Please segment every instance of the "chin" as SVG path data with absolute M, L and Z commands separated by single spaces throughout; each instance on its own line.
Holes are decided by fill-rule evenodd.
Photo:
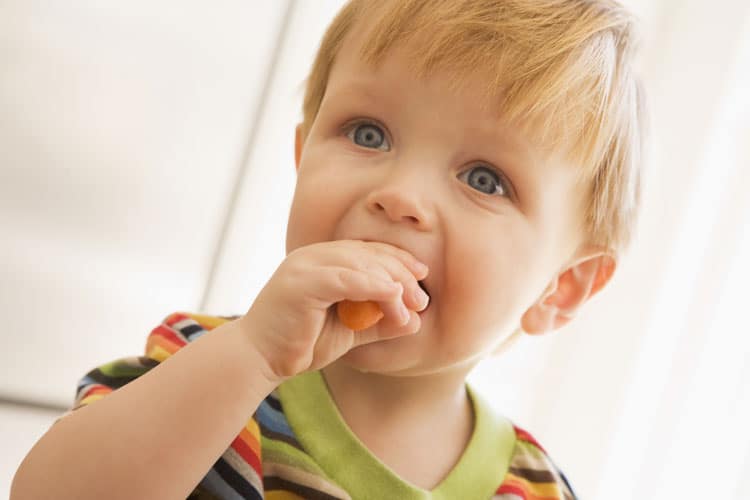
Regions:
M 399 339 L 392 339 L 358 346 L 352 349 L 340 358 L 341 362 L 353 369 L 367 373 L 376 373 L 386 375 L 406 374 L 416 367 L 417 357 L 407 355 L 405 346 L 399 346 Z

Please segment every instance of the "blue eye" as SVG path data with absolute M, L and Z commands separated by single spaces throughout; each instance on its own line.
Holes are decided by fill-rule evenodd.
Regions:
M 460 174 L 458 178 L 467 177 L 467 181 L 470 186 L 486 194 L 492 195 L 498 192 L 501 196 L 510 197 L 510 192 L 504 179 L 492 168 L 485 166 L 476 166 Z
M 384 150 L 388 150 L 388 148 L 386 136 L 381 127 L 369 122 L 364 122 L 352 126 L 346 135 L 356 144 L 366 148 Z

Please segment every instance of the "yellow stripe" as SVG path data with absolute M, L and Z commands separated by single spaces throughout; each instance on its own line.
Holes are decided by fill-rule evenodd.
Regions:
M 79 404 L 80 406 L 87 405 L 101 399 L 107 395 L 105 394 L 93 394 L 82 399 Z
M 531 482 L 521 477 L 515 475 L 509 472 L 506 476 L 506 482 L 515 483 L 520 484 L 525 490 L 534 495 L 542 497 L 548 497 L 557 498 L 561 495 L 557 483 L 543 483 Z
M 339 486 L 332 482 L 327 478 L 319 473 L 309 472 L 295 466 L 264 460 L 264 476 L 267 477 L 275 476 L 300 486 L 301 487 L 306 487 L 334 498 L 351 500 L 351 496 Z
M 214 316 L 205 315 L 192 313 L 184 313 L 189 317 L 193 319 L 206 329 L 209 330 L 231 321 L 227 319 Z
M 161 362 L 168 358 L 172 354 L 162 347 L 158 345 L 152 345 L 150 349 L 149 349 L 147 353 L 147 357 L 155 360 Z
M 258 422 L 254 418 L 250 418 L 245 426 L 246 430 L 258 441 L 259 445 L 261 441 L 261 434 Z

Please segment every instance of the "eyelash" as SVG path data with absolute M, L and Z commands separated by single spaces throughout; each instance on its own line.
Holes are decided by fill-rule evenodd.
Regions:
M 356 145 L 360 147 L 364 147 L 368 149 L 377 149 L 375 148 L 368 148 L 365 146 L 361 146 L 355 143 L 354 142 L 354 133 L 359 126 L 365 125 L 369 125 L 378 128 L 381 132 L 386 143 L 390 144 L 390 141 L 384 127 L 379 123 L 375 121 L 369 120 L 357 120 L 347 124 L 343 127 L 345 134 Z
M 493 196 L 497 193 L 501 193 L 502 197 L 513 198 L 513 190 L 512 185 L 507 179 L 501 171 L 489 164 L 483 163 L 478 163 L 460 173 L 458 176 L 459 178 L 468 177 L 468 175 L 474 168 L 483 168 L 491 172 L 497 180 L 497 184 L 499 185 L 493 193 L 487 193 L 474 189 L 487 196 Z M 378 148 L 370 148 L 355 143 L 354 133 L 360 125 L 369 125 L 375 127 L 381 131 L 384 143 L 390 144 L 388 136 L 383 127 L 378 122 L 371 120 L 359 120 L 348 123 L 343 127 L 343 131 L 348 138 L 356 145 L 363 148 L 368 149 L 382 150 Z

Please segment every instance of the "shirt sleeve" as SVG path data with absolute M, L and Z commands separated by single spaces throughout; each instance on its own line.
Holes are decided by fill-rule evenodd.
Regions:
M 100 366 L 88 372 L 78 384 L 73 407 L 62 418 L 87 405 L 91 404 L 146 373 L 186 345 L 219 326 L 236 319 L 241 316 L 213 316 L 184 312 L 175 312 L 164 318 L 160 324 L 153 328 L 146 341 L 145 352 L 142 356 L 122 358 Z M 262 470 L 260 462 L 260 431 L 254 415 L 232 442 L 229 448 L 218 460 L 189 496 L 189 500 L 216 500 L 224 498 L 239 498 L 237 491 L 247 495 L 241 498 L 262 498 Z
M 516 444 L 508 471 L 502 484 L 496 493 L 496 498 L 504 499 L 509 498 L 537 498 L 567 500 L 574 500 L 578 499 L 565 475 L 555 464 L 546 451 L 530 433 L 514 425 L 516 436 Z
M 147 337 L 144 356 L 122 358 L 99 366 L 88 372 L 78 383 L 74 402 L 69 413 L 98 400 L 144 374 L 184 346 L 220 325 L 239 318 L 239 316 L 214 316 L 185 312 L 174 312 L 163 319 L 161 323 L 153 329 Z

